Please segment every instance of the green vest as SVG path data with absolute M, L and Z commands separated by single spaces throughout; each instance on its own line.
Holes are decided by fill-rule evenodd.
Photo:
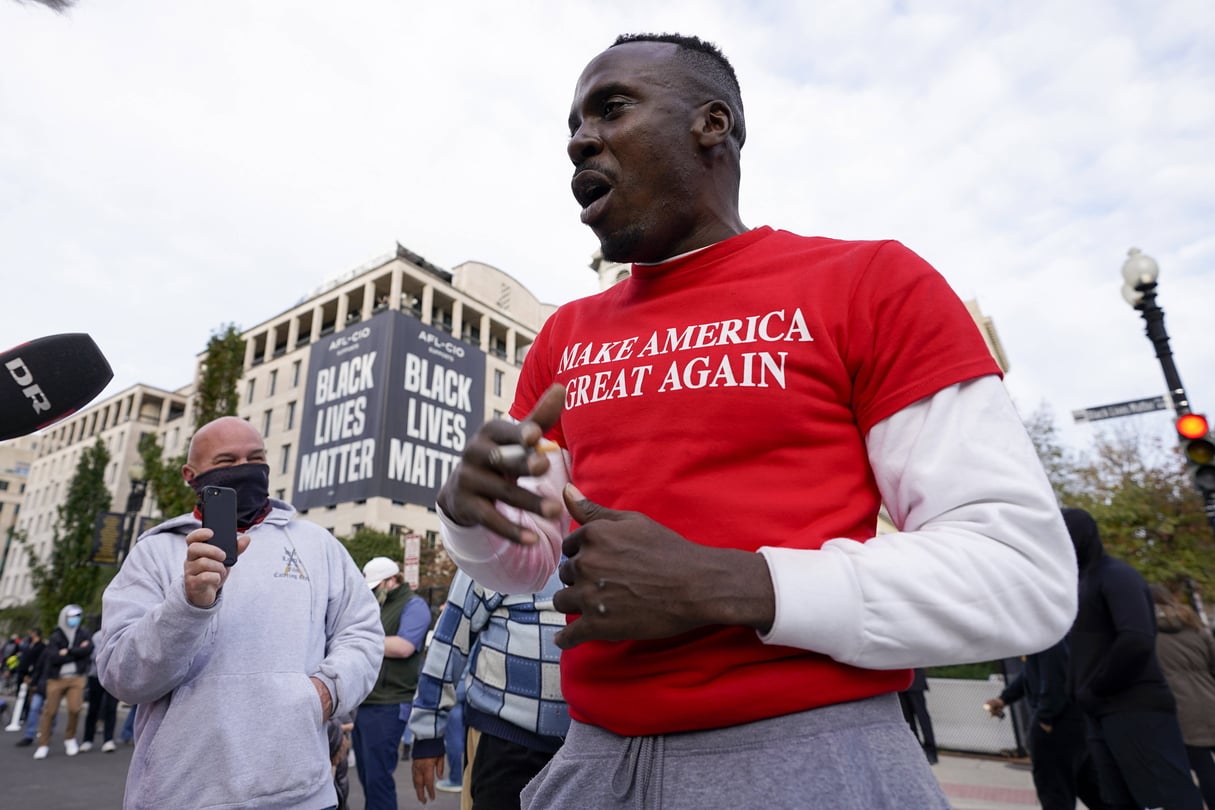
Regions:
M 420 648 L 408 658 L 383 658 L 376 684 L 364 703 L 374 705 L 385 705 L 411 702 L 415 693 L 423 657 Z M 382 626 L 387 637 L 396 635 L 399 629 L 401 615 L 406 604 L 415 594 L 408 584 L 403 584 L 388 594 L 381 611 Z

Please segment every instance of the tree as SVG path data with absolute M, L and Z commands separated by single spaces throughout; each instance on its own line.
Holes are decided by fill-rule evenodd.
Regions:
M 154 433 L 145 433 L 140 437 L 138 449 L 144 468 L 144 475 L 151 493 L 162 516 L 175 516 L 192 510 L 196 501 L 196 495 L 183 478 L 181 471 L 186 459 L 184 453 L 172 457 L 167 460 L 163 458 L 163 449 Z
M 1149 582 L 1162 584 L 1176 591 L 1189 590 L 1196 584 L 1206 593 L 1215 592 L 1215 544 L 1200 499 L 1187 478 L 1185 464 L 1175 447 L 1166 447 L 1160 436 L 1145 436 L 1130 426 L 1097 436 L 1091 456 L 1076 470 L 1082 488 L 1072 504 L 1090 511 L 1098 525 L 1106 551 L 1133 564 Z
M 238 383 L 243 374 L 246 342 L 235 324 L 226 324 L 212 333 L 206 348 L 194 402 L 194 429 L 219 417 L 236 415 L 239 400 Z M 162 517 L 169 517 L 188 512 L 194 507 L 196 496 L 180 474 L 188 456 L 184 451 L 166 460 L 163 449 L 155 435 L 147 435 L 140 438 L 139 451 L 151 493 Z
M 1079 486 L 1077 479 L 1078 458 L 1075 453 L 1063 445 L 1051 409 L 1044 401 L 1038 408 L 1023 422 L 1058 501 L 1066 504 L 1073 500 Z
M 432 611 L 436 616 L 446 598 L 447 590 L 457 567 L 439 545 L 434 548 L 423 548 L 420 553 L 418 594 L 427 599 Z M 347 548 L 360 569 L 373 557 L 384 556 L 402 564 L 404 553 L 403 539 L 398 535 L 362 526 L 351 536 L 339 538 Z
M 236 416 L 239 397 L 237 386 L 244 372 L 246 343 L 236 325 L 230 323 L 213 332 L 208 342 L 202 366 L 202 371 L 194 402 L 194 424 L 196 428 L 222 416 Z
M 100 437 L 94 445 L 82 453 L 74 475 L 69 484 L 66 499 L 58 508 L 49 558 L 41 561 L 28 541 L 22 540 L 30 559 L 30 569 L 42 626 L 49 630 L 57 626 L 59 610 L 67 604 L 78 604 L 96 613 L 101 591 L 114 572 L 92 564 L 91 557 L 98 514 L 110 510 L 111 496 L 103 478 L 111 456 Z
M 352 535 L 339 538 L 347 548 L 355 562 L 360 569 L 374 557 L 387 557 L 399 563 L 403 560 L 403 545 L 401 539 L 398 535 L 366 527 L 361 527 Z

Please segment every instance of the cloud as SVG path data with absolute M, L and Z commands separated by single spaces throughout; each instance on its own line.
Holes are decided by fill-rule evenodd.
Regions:
M 834 0 L 815 4 L 702 2 L 592 4 L 581 2 L 407 4 L 378 0 L 359 3 L 113 0 L 81 3 L 65 17 L 15 3 L 0 3 L 0 257 L 5 267 L 0 345 L 59 331 L 90 331 L 115 362 L 114 391 L 138 381 L 170 388 L 186 383 L 210 331 L 229 320 L 248 327 L 289 307 L 324 280 L 390 251 L 397 240 L 443 267 L 474 258 L 506 270 L 548 301 L 559 302 L 596 289 L 587 262 L 596 245 L 569 193 L 565 122 L 574 82 L 584 63 L 622 31 L 681 31 L 716 40 L 735 63 L 744 92 L 749 131 L 742 194 L 743 221 L 844 238 L 898 238 L 933 262 L 958 291 L 993 316 L 1013 364 L 1007 383 L 1024 407 L 1047 399 L 1064 418 L 1071 409 L 1154 395 L 1164 386 L 1139 318 L 1118 296 L 1120 262 L 1134 243 L 1162 264 L 1161 295 L 1179 367 L 1195 404 L 1215 412 L 1215 350 L 1204 329 L 1215 293 L 1214 218 L 1215 12 L 1205 0 L 992 4 Z

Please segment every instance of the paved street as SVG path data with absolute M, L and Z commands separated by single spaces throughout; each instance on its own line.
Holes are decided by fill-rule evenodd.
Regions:
M 16 748 L 14 744 L 22 735 L 18 732 L 0 732 L 0 787 L 6 808 L 42 808 L 46 810 L 107 810 L 121 807 L 126 772 L 133 752 L 133 746 L 122 746 L 114 753 L 102 753 L 99 749 L 70 758 L 65 755 L 62 742 L 63 712 L 56 723 L 50 755 L 46 760 L 33 761 L 31 747 Z M 1027 761 L 943 753 L 933 770 L 955 810 L 1028 810 L 1037 806 Z M 410 785 L 408 762 L 402 762 L 396 771 L 400 808 L 421 808 Z M 435 801 L 424 806 L 431 810 L 459 810 L 459 795 L 439 793 Z M 360 810 L 364 805 L 358 779 L 351 771 L 351 807 Z M 125 713 L 124 708 L 119 715 L 120 725 Z
M 113 753 L 100 752 L 100 738 L 94 741 L 97 749 L 70 758 L 64 753 L 63 742 L 64 710 L 61 710 L 52 739 L 50 756 L 46 760 L 34 761 L 32 747 L 16 747 L 15 743 L 22 737 L 21 732 L 0 732 L 0 793 L 5 808 L 37 808 L 41 810 L 114 810 L 121 808 L 126 774 L 134 748 L 128 745 L 121 746 Z M 408 761 L 399 764 L 396 776 L 400 808 L 421 808 L 411 786 Z M 435 801 L 424 805 L 429 810 L 459 810 L 459 794 L 438 793 Z M 363 808 L 363 797 L 356 775 L 351 770 L 351 807 Z M 125 708 L 119 712 L 119 728 L 125 715 Z M 6 714 L 0 728 L 7 726 L 10 716 Z M 4 696 L 11 707 L 14 702 L 12 696 Z

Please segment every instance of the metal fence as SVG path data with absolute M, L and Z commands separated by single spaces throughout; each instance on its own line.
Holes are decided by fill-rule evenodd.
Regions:
M 928 677 L 927 706 L 939 749 L 963 752 L 1019 757 L 1024 756 L 1028 717 L 1024 702 L 1020 701 L 1006 708 L 1003 719 L 993 718 L 983 707 L 984 703 L 998 696 L 1005 686 L 1005 676 L 993 675 L 987 680 L 968 680 Z

